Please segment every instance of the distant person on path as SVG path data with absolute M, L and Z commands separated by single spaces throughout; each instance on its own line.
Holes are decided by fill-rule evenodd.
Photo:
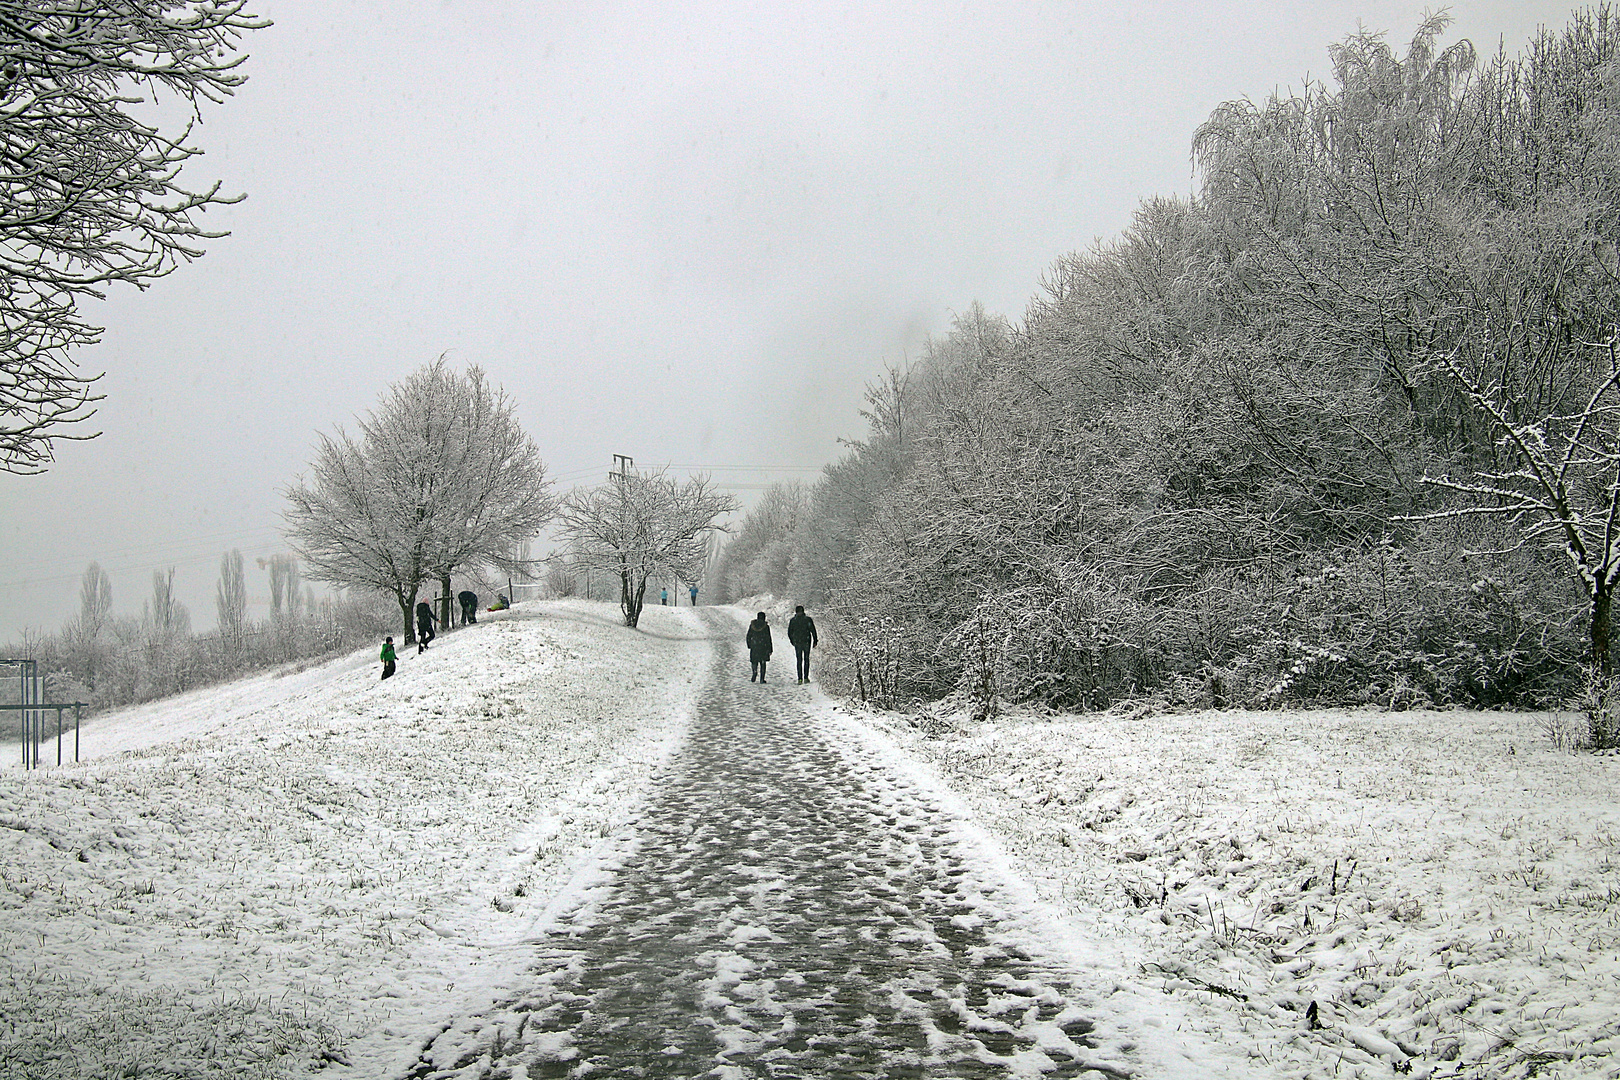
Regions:
M 788 638 L 795 648 L 797 677 L 798 683 L 802 684 L 810 682 L 809 673 L 810 649 L 818 643 L 817 633 L 813 619 L 805 613 L 803 605 L 795 607 L 795 614 L 789 621 L 787 630 Z
M 465 590 L 457 594 L 461 612 L 461 622 L 463 626 L 476 623 L 476 612 L 479 598 L 475 592 Z
M 661 589 L 661 606 L 667 606 L 668 602 L 668 588 Z
M 691 605 L 694 607 L 697 606 L 697 597 L 699 589 L 697 585 L 691 585 L 690 590 Z
M 419 649 L 419 654 L 426 649 L 435 636 L 434 625 L 436 620 L 429 603 L 424 601 L 417 604 L 415 611 Z
M 751 667 L 751 681 L 766 682 L 766 666 L 773 650 L 772 634 L 765 614 L 762 610 L 749 626 L 745 638 L 750 653 Z
M 396 670 L 396 654 L 392 636 L 387 636 L 382 646 L 380 657 L 383 664 L 381 679 L 385 680 L 394 674 Z

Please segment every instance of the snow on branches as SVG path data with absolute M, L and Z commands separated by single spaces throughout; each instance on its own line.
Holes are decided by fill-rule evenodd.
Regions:
M 664 471 L 638 471 L 619 473 L 602 486 L 586 490 L 576 489 L 563 498 L 558 514 L 558 532 L 578 567 L 603 570 L 618 578 L 621 589 L 620 603 L 627 627 L 638 624 L 648 580 L 665 574 L 696 582 L 702 574 L 709 534 L 726 529 L 717 519 L 738 508 L 734 497 L 716 492 L 709 478 L 700 476 L 678 482 Z
M 1573 412 L 1526 418 L 1505 387 L 1493 385 L 1450 353 L 1439 358 L 1439 363 L 1495 440 L 1497 465 L 1476 470 L 1470 479 L 1425 475 L 1424 483 L 1463 497 L 1462 505 L 1411 517 L 1411 521 L 1481 516 L 1510 518 L 1525 537 L 1565 551 L 1591 603 L 1591 642 L 1594 665 L 1601 674 L 1609 673 L 1612 598 L 1620 579 L 1620 408 L 1620 336 L 1620 332 L 1590 346 L 1607 359 L 1588 368 L 1583 407 Z
M 93 438 L 70 432 L 94 413 L 93 377 L 82 376 L 69 358 L 72 350 L 99 341 L 101 329 L 86 323 L 79 311 L 82 300 L 102 297 L 108 283 L 121 281 L 142 288 L 203 253 L 202 241 L 226 235 L 206 230 L 194 220 L 195 212 L 244 197 L 221 195 L 219 183 L 193 189 L 181 182 L 182 168 L 202 151 L 188 142 L 203 101 L 220 103 L 245 81 L 235 48 L 243 33 L 270 25 L 245 10 L 247 0 L 176 3 L 168 0 L 0 0 L 0 470 L 33 474 L 48 466 L 53 440 Z M 167 92 L 189 104 L 194 117 L 177 131 L 165 131 L 136 118 L 133 109 Z
M 442 358 L 390 388 L 377 409 L 361 420 L 358 440 L 342 431 L 320 438 L 308 480 L 302 478 L 285 492 L 291 506 L 285 514 L 293 546 L 318 581 L 392 594 L 402 611 L 406 644 L 413 641 L 412 614 L 420 584 L 435 577 L 446 586 L 452 572 L 481 564 L 511 567 L 511 554 L 548 523 L 556 506 L 537 448 L 517 423 L 513 403 L 474 366 L 464 375 L 449 370 Z

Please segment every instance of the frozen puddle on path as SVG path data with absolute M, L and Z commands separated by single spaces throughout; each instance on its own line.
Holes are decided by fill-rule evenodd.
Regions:
M 719 647 L 686 744 L 635 828 L 634 847 L 613 879 L 541 939 L 521 990 L 482 1015 L 462 1017 L 423 1050 L 408 1080 L 536 1080 L 543 1077 L 850 1077 L 1121 1077 L 1134 1068 L 1094 1045 L 1087 1011 L 1057 965 L 1031 955 L 1004 933 L 996 888 L 968 872 L 946 813 L 907 781 L 835 746 L 836 733 L 816 729 L 790 684 L 758 686 L 736 676 L 747 668 L 734 645 Z

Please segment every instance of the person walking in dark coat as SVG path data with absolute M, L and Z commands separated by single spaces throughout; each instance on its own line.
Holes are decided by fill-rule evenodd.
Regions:
M 749 624 L 745 639 L 750 652 L 751 668 L 751 681 L 766 682 L 766 666 L 773 650 L 772 634 L 764 612 L 759 612 L 757 618 Z
M 476 623 L 476 612 L 479 598 L 476 593 L 469 590 L 459 592 L 457 598 L 460 606 L 461 616 L 461 622 L 463 626 Z
M 426 649 L 435 636 L 434 625 L 436 620 L 430 604 L 424 601 L 416 605 L 415 612 L 419 650 L 419 654 Z
M 807 615 L 802 605 L 795 608 L 795 614 L 789 621 L 787 631 L 788 637 L 795 649 L 796 659 L 797 681 L 801 684 L 809 682 L 809 667 L 810 649 L 819 642 L 813 619 Z
M 396 654 L 392 636 L 387 636 L 382 646 L 380 657 L 383 664 L 381 679 L 385 680 L 394 674 L 396 670 Z

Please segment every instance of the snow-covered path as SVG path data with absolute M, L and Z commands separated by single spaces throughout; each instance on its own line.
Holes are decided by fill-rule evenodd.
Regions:
M 962 852 L 955 818 L 931 796 L 827 722 L 812 693 L 782 680 L 760 687 L 741 678 L 740 633 L 729 614 L 707 613 L 719 643 L 685 743 L 640 818 L 621 838 L 618 871 L 539 935 L 530 973 L 493 1007 L 458 1019 L 433 1041 L 407 1075 L 415 1080 L 475 1075 L 493 1079 L 556 1076 L 730 1077 L 1119 1076 L 1137 1071 L 1115 1045 L 1096 1046 L 1093 1023 L 1057 964 L 1032 954 L 1023 937 L 1009 932 L 1002 883 Z
M 836 1029 L 895 1077 L 1074 1071 L 1070 1042 L 1093 1062 L 1155 1080 L 1378 1076 L 1620 1079 L 1620 815 L 1620 757 L 1565 753 L 1546 741 L 1562 714 L 1325 712 L 966 717 L 875 714 L 787 682 L 750 686 L 739 650 L 747 610 L 651 607 L 632 631 L 612 605 L 560 599 L 503 612 L 407 656 L 384 684 L 371 648 L 302 672 L 267 674 L 87 722 L 82 763 L 24 772 L 15 745 L 0 750 L 0 1080 L 82 1080 L 90 1076 L 384 1080 L 461 1068 L 465 1080 L 580 1072 L 616 1036 L 609 1013 L 633 1002 L 631 974 L 673 972 L 651 1000 L 677 1015 L 663 1076 L 815 1076 L 838 1066 L 836 1056 L 812 1060 L 810 1038 Z

